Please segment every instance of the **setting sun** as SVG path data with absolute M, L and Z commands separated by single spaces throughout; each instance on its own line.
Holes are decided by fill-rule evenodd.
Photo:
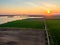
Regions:
M 52 12 L 49 10 L 46 12 L 49 14 Z
M 52 12 L 51 10 L 46 10 L 45 13 L 46 16 L 51 16 Z

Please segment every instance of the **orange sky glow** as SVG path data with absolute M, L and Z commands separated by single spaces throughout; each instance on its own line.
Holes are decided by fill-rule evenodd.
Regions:
M 48 10 L 45 10 L 39 9 L 41 10 L 37 9 L 31 9 L 21 10 L 15 9 L 17 10 L 7 9 L 5 10 L 0 10 L 0 13 L 9 14 L 48 14 L 48 12 Z M 49 14 L 58 13 L 60 13 L 60 10 L 49 10 L 50 12 Z
M 28 0 L 8 0 L 10 1 L 6 0 L 7 1 L 3 0 L 4 1 L 1 0 L 0 3 L 0 14 L 42 14 L 49 15 L 47 14 L 51 15 L 55 13 L 60 13 L 60 4 L 59 6 L 60 3 L 59 2 L 60 0 L 47 0 L 49 1 L 45 0 L 46 1 L 42 0 L 43 1 L 37 0 L 32 0 L 34 1 L 30 0 L 26 1 Z

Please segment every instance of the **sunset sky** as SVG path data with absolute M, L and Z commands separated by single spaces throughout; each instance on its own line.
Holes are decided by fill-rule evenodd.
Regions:
M 60 13 L 60 0 L 0 0 L 0 14 L 44 14 L 48 12 L 49 11 L 52 13 Z

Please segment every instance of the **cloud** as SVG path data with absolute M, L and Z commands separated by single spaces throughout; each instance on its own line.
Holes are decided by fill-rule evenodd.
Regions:
M 40 6 L 33 2 L 25 2 L 26 6 L 31 8 L 35 8 Z
M 36 9 L 36 8 L 39 9 L 43 9 L 44 8 L 41 4 L 34 2 L 25 2 L 25 6 L 29 8 Z
M 47 9 L 53 10 L 57 9 L 57 5 L 52 3 L 42 2 L 25 2 L 26 7 L 31 8 L 37 8 L 45 10 L 49 10 Z
M 47 9 L 52 9 L 50 10 L 54 9 L 57 9 L 57 5 L 56 4 L 46 3 L 45 2 L 40 4 L 44 5 L 42 6 L 45 7 Z

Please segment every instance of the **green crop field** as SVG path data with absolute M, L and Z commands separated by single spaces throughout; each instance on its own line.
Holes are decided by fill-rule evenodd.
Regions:
M 35 20 L 31 20 L 27 19 L 29 20 L 18 20 L 10 22 L 3 24 L 0 25 L 0 27 L 3 27 L 1 28 L 6 27 L 10 27 L 23 28 L 34 28 L 38 29 L 36 28 L 40 29 L 44 29 L 44 22 L 39 20 L 40 21 Z M 51 45 L 60 45 L 60 20 L 46 20 L 46 22 L 49 34 L 50 34 L 50 41 Z
M 10 22 L 3 24 L 0 25 L 0 27 L 11 27 L 24 28 L 36 28 L 43 29 L 44 28 L 44 24 L 43 21 L 31 20 L 27 19 L 29 20 L 18 20 Z
M 50 34 L 51 40 L 50 38 L 51 44 L 52 45 L 60 45 L 60 20 L 47 20 L 47 24 L 48 30 Z

